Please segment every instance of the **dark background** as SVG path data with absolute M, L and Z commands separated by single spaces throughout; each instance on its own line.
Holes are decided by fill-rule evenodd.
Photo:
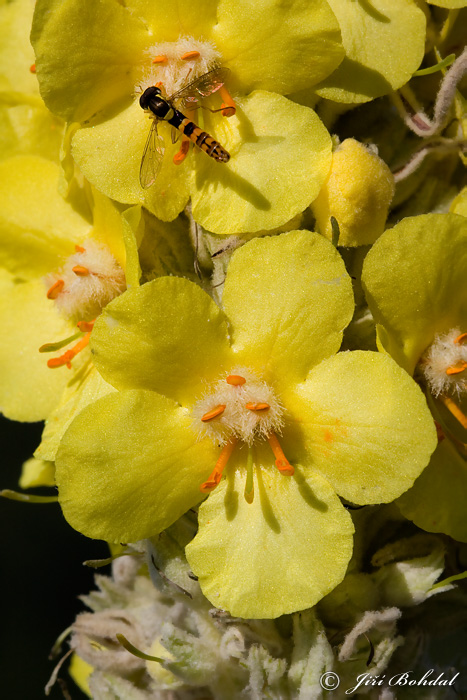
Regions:
M 94 588 L 92 570 L 82 564 L 85 559 L 108 557 L 108 549 L 105 543 L 88 539 L 73 530 L 64 519 L 58 504 L 28 504 L 0 498 L 0 587 L 1 595 L 0 630 L 0 662 L 1 696 L 7 700 L 40 700 L 44 698 L 44 688 L 58 660 L 49 661 L 48 654 L 57 637 L 70 625 L 77 613 L 85 609 L 78 596 Z M 0 488 L 19 490 L 18 483 L 22 463 L 32 455 L 40 440 L 42 424 L 24 424 L 8 421 L 0 415 L 0 450 L 2 465 L 0 480 Z M 68 691 L 74 700 L 80 700 L 85 697 L 69 677 L 66 663 L 59 674 L 67 683 Z M 48 696 L 53 700 L 60 700 L 63 696 L 60 686 L 56 685 Z M 31 489 L 33 493 L 51 495 L 52 489 Z M 107 567 L 100 573 L 109 573 Z M 65 642 L 64 651 L 69 650 Z

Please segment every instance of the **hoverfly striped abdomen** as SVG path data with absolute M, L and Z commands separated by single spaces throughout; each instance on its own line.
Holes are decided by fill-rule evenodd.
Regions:
M 183 119 L 181 123 L 177 128 L 197 146 L 202 150 L 219 162 L 228 162 L 230 158 L 230 154 L 222 147 L 220 143 L 199 127 L 192 121 L 182 115 Z
M 163 97 L 161 89 L 156 86 L 151 86 L 145 89 L 139 100 L 142 109 L 149 111 L 154 117 L 143 153 L 140 170 L 140 183 L 143 188 L 150 187 L 155 181 L 161 166 L 164 151 L 163 142 L 157 131 L 157 122 L 162 121 L 167 122 L 208 155 L 218 162 L 225 163 L 230 160 L 230 155 L 222 145 L 206 132 L 199 127 L 175 107 L 176 101 L 188 100 L 192 109 L 197 107 L 200 99 L 210 95 L 221 87 L 229 71 L 225 68 L 215 68 L 194 81 L 169 97 Z M 188 148 L 180 151 L 183 157 Z M 176 162 L 177 153 L 173 161 Z

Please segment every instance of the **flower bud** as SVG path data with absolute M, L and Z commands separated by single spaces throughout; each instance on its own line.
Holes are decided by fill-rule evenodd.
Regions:
M 323 235 L 332 240 L 331 216 L 338 221 L 340 233 L 338 242 L 340 246 L 350 247 L 371 244 L 383 233 L 390 203 L 394 194 L 394 178 L 387 165 L 370 149 L 353 139 L 346 139 L 334 152 L 329 177 L 312 206 L 319 230 Z

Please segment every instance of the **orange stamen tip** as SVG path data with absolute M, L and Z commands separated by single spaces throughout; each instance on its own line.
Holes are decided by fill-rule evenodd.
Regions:
M 182 60 L 197 59 L 200 55 L 199 51 L 193 50 L 192 51 L 188 51 L 184 53 L 181 57 Z
M 202 483 L 200 487 L 201 492 L 208 493 L 214 489 L 220 482 L 224 468 L 225 468 L 238 440 L 237 438 L 233 437 L 223 447 L 213 471 L 206 482 Z
M 167 62 L 167 56 L 162 54 L 163 55 L 158 55 L 153 58 L 152 61 L 153 64 L 162 64 Z
M 467 341 L 467 332 L 459 335 L 454 341 L 454 343 L 458 344 L 462 344 L 466 339 Z
M 89 269 L 85 267 L 80 265 L 77 265 L 72 268 L 72 271 L 78 276 L 86 276 L 90 274 L 90 273 Z
M 271 433 L 267 438 L 275 457 L 275 464 L 278 469 L 282 474 L 287 475 L 293 475 L 295 470 L 293 466 L 289 463 L 285 456 L 278 440 L 275 434 Z
M 183 140 L 180 147 L 179 151 L 174 155 L 173 160 L 174 164 L 178 165 L 182 163 L 186 156 L 189 150 L 190 142 L 189 140 Z
M 77 326 L 81 332 L 87 333 L 92 331 L 94 325 L 94 321 L 89 322 L 81 321 L 77 323 Z
M 163 83 L 162 81 L 158 81 L 155 85 L 154 87 L 162 88 L 163 87 Z
M 65 284 L 64 280 L 60 279 L 59 279 L 51 286 L 47 292 L 47 298 L 53 300 L 57 298 L 58 296 L 62 291 L 65 285 Z
M 221 112 L 223 116 L 228 118 L 229 117 L 234 116 L 236 113 L 236 107 L 232 105 L 228 105 L 224 103 L 222 103 L 221 108 Z
M 244 384 L 245 384 L 246 380 L 245 378 L 239 375 L 230 375 L 226 378 L 226 382 L 231 385 L 236 386 L 240 386 Z
M 460 365 L 456 366 L 450 367 L 446 370 L 446 374 L 449 376 L 459 374 L 464 371 L 467 367 L 467 362 L 462 362 Z
M 223 413 L 226 407 L 226 405 L 218 405 L 210 411 L 204 414 L 201 419 L 203 422 L 207 422 L 215 418 Z
M 34 62 L 30 67 L 30 69 L 29 69 L 31 73 L 35 74 L 36 72 L 36 65 Z
M 281 473 L 285 475 L 290 475 L 290 476 L 294 474 L 294 467 L 285 459 L 278 459 L 274 462 L 276 466 L 280 472 Z
M 71 362 L 74 357 L 88 345 L 91 334 L 90 330 L 74 347 L 67 351 L 62 355 L 56 358 L 49 359 L 46 365 L 50 368 L 57 368 L 64 365 L 69 369 L 72 367 Z
M 264 411 L 269 409 L 270 405 L 266 403 L 261 403 L 248 402 L 245 406 L 248 410 L 257 411 Z
M 77 245 L 75 245 L 75 252 L 79 253 L 83 253 L 85 252 L 85 248 L 81 246 Z
M 233 99 L 224 84 L 219 90 L 221 98 L 223 101 L 221 108 L 223 116 L 229 117 L 233 116 L 236 112 L 236 108 L 235 103 Z
M 204 493 L 209 493 L 215 489 L 218 485 L 220 482 L 221 478 L 221 474 L 220 474 L 214 478 L 211 477 L 208 481 L 204 482 L 200 487 L 200 491 Z

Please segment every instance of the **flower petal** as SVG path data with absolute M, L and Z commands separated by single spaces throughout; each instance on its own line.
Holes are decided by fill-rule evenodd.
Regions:
M 199 511 L 199 532 L 186 549 L 188 561 L 193 571 L 197 575 L 204 594 L 216 607 L 227 610 L 234 616 L 250 618 L 273 618 L 312 606 L 335 587 L 342 579 L 352 552 L 352 520 L 329 485 L 322 477 L 297 467 L 293 477 L 281 475 L 271 463 L 271 459 L 261 450 L 254 471 L 254 498 L 249 504 L 244 497 L 246 474 L 243 468 L 232 469 L 227 477 L 210 495 Z
M 404 219 L 392 229 L 386 231 L 368 253 L 363 266 L 362 279 L 368 304 L 376 323 L 380 325 L 379 336 L 384 348 L 403 367 L 412 374 L 421 355 L 437 334 L 443 334 L 453 328 L 464 326 L 467 315 L 467 278 L 466 274 L 467 222 L 465 217 L 454 214 L 427 214 Z
M 45 287 L 41 281 L 33 281 L 12 286 L 9 291 L 2 292 L 0 303 L 0 325 L 2 329 L 2 341 L 0 345 L 0 409 L 5 416 L 14 420 L 30 422 L 44 420 L 57 404 L 61 395 L 72 376 L 67 369 L 54 370 L 47 367 L 47 357 L 38 351 L 41 345 L 56 339 L 69 336 L 73 331 L 71 324 L 63 319 L 57 312 L 52 302 L 46 298 Z
M 283 399 L 292 420 L 284 429 L 282 443 L 289 462 L 296 460 L 319 470 L 342 497 L 356 504 L 371 504 L 391 501 L 409 488 L 427 465 L 437 442 L 434 423 L 420 388 L 389 356 L 373 352 L 356 351 L 341 353 L 325 361 L 312 370 L 306 382 L 298 386 Z
M 17 156 L 0 163 L 0 264 L 18 276 L 29 279 L 46 274 L 60 266 L 62 258 L 74 252 L 74 244 L 81 242 L 90 230 L 90 225 L 58 194 L 57 185 L 59 174 L 59 167 L 50 161 L 34 156 Z
M 191 186 L 192 208 L 194 219 L 211 232 L 225 234 L 253 232 L 279 227 L 304 210 L 316 197 L 328 174 L 331 164 L 331 142 L 329 134 L 315 113 L 310 109 L 294 103 L 281 96 L 257 90 L 241 101 L 236 116 L 228 118 L 205 119 L 205 128 L 215 130 L 213 134 L 231 154 L 229 164 L 217 163 L 203 153 L 195 153 L 196 175 Z
M 48 416 L 39 447 L 34 453 L 36 458 L 48 461 L 54 461 L 63 435 L 72 421 L 86 406 L 109 393 L 116 390 L 104 381 L 92 364 L 88 362 L 76 375 L 65 389 L 58 405 Z
M 140 75 L 140 67 L 149 38 L 145 25 L 115 0 L 37 0 L 31 36 L 36 55 L 37 75 L 44 100 L 51 111 L 69 121 L 82 121 L 133 92 L 136 77 Z
M 124 293 L 105 308 L 96 323 L 91 338 L 91 345 L 94 363 L 105 379 L 119 389 L 153 389 L 188 406 L 203 389 L 204 383 L 218 378 L 224 368 L 228 368 L 231 358 L 226 318 L 210 297 L 195 284 L 184 279 L 166 277 L 157 279 Z
M 429 532 L 441 532 L 461 542 L 467 542 L 467 522 L 465 516 L 465 505 L 467 498 L 467 463 L 448 440 L 444 439 L 438 446 L 428 466 L 414 483 L 413 487 L 401 496 L 396 503 L 403 515 L 414 522 L 417 526 Z
M 22 472 L 19 481 L 20 488 L 24 489 L 42 486 L 55 486 L 55 467 L 53 462 L 40 460 L 40 459 L 31 458 L 22 464 Z
M 28 0 L 15 0 L 15 2 L 2 3 L 0 7 L 0 88 L 2 92 L 12 90 L 25 93 L 39 95 L 39 89 L 36 77 L 30 70 L 30 66 L 34 63 L 34 52 L 29 41 L 29 34 L 35 5 Z
M 72 141 L 72 150 L 73 156 L 86 178 L 103 193 L 119 202 L 131 204 L 143 204 L 160 219 L 171 222 L 183 209 L 189 199 L 188 176 L 191 160 L 189 156 L 181 165 L 175 165 L 172 160 L 173 156 L 179 148 L 179 144 L 170 144 L 169 130 L 163 123 L 159 128 L 160 136 L 165 140 L 165 152 L 161 170 L 154 185 L 145 190 L 140 186 L 139 176 L 141 161 L 151 125 L 151 121 L 146 117 L 137 100 L 123 103 L 119 109 L 101 116 L 98 122 L 76 131 Z
M 373 0 L 369 1 L 339 0 L 328 0 L 340 24 L 346 56 L 337 69 L 316 88 L 316 92 L 322 97 L 339 102 L 352 103 L 364 102 L 389 93 L 405 84 L 420 65 L 425 52 L 426 20 L 423 10 L 413 0 Z
M 191 427 L 191 419 L 187 412 L 173 401 L 153 392 L 136 390 L 110 394 L 89 405 L 75 419 L 63 437 L 56 459 L 56 478 L 60 501 L 65 517 L 74 528 L 90 537 L 116 542 L 132 542 L 149 537 L 163 530 L 203 498 L 199 485 L 208 477 L 218 453 L 209 440 L 197 441 Z
M 157 41 L 175 41 L 181 36 L 191 36 L 195 38 L 209 39 L 211 28 L 216 22 L 218 0 L 199 0 L 195 3 L 190 0 L 158 0 L 156 5 L 153 0 L 125 0 L 125 6 L 135 15 L 142 19 L 155 36 Z
M 307 231 L 294 231 L 274 237 L 257 238 L 240 248 L 233 256 L 229 266 L 223 297 L 224 308 L 232 324 L 233 348 L 245 363 L 262 371 L 269 371 L 281 385 L 304 380 L 311 367 L 338 351 L 342 338 L 342 331 L 351 320 L 354 307 L 351 281 L 347 273 L 342 259 L 332 244 L 323 237 Z
M 281 3 L 274 0 L 235 0 L 219 0 L 218 21 L 212 31 L 211 38 L 221 52 L 225 63 L 232 71 L 234 81 L 240 86 L 242 93 L 257 89 L 262 89 L 282 94 L 286 94 L 312 86 L 331 73 L 339 64 L 344 56 L 339 25 L 328 3 L 323 0 L 292 0 L 286 3 Z

